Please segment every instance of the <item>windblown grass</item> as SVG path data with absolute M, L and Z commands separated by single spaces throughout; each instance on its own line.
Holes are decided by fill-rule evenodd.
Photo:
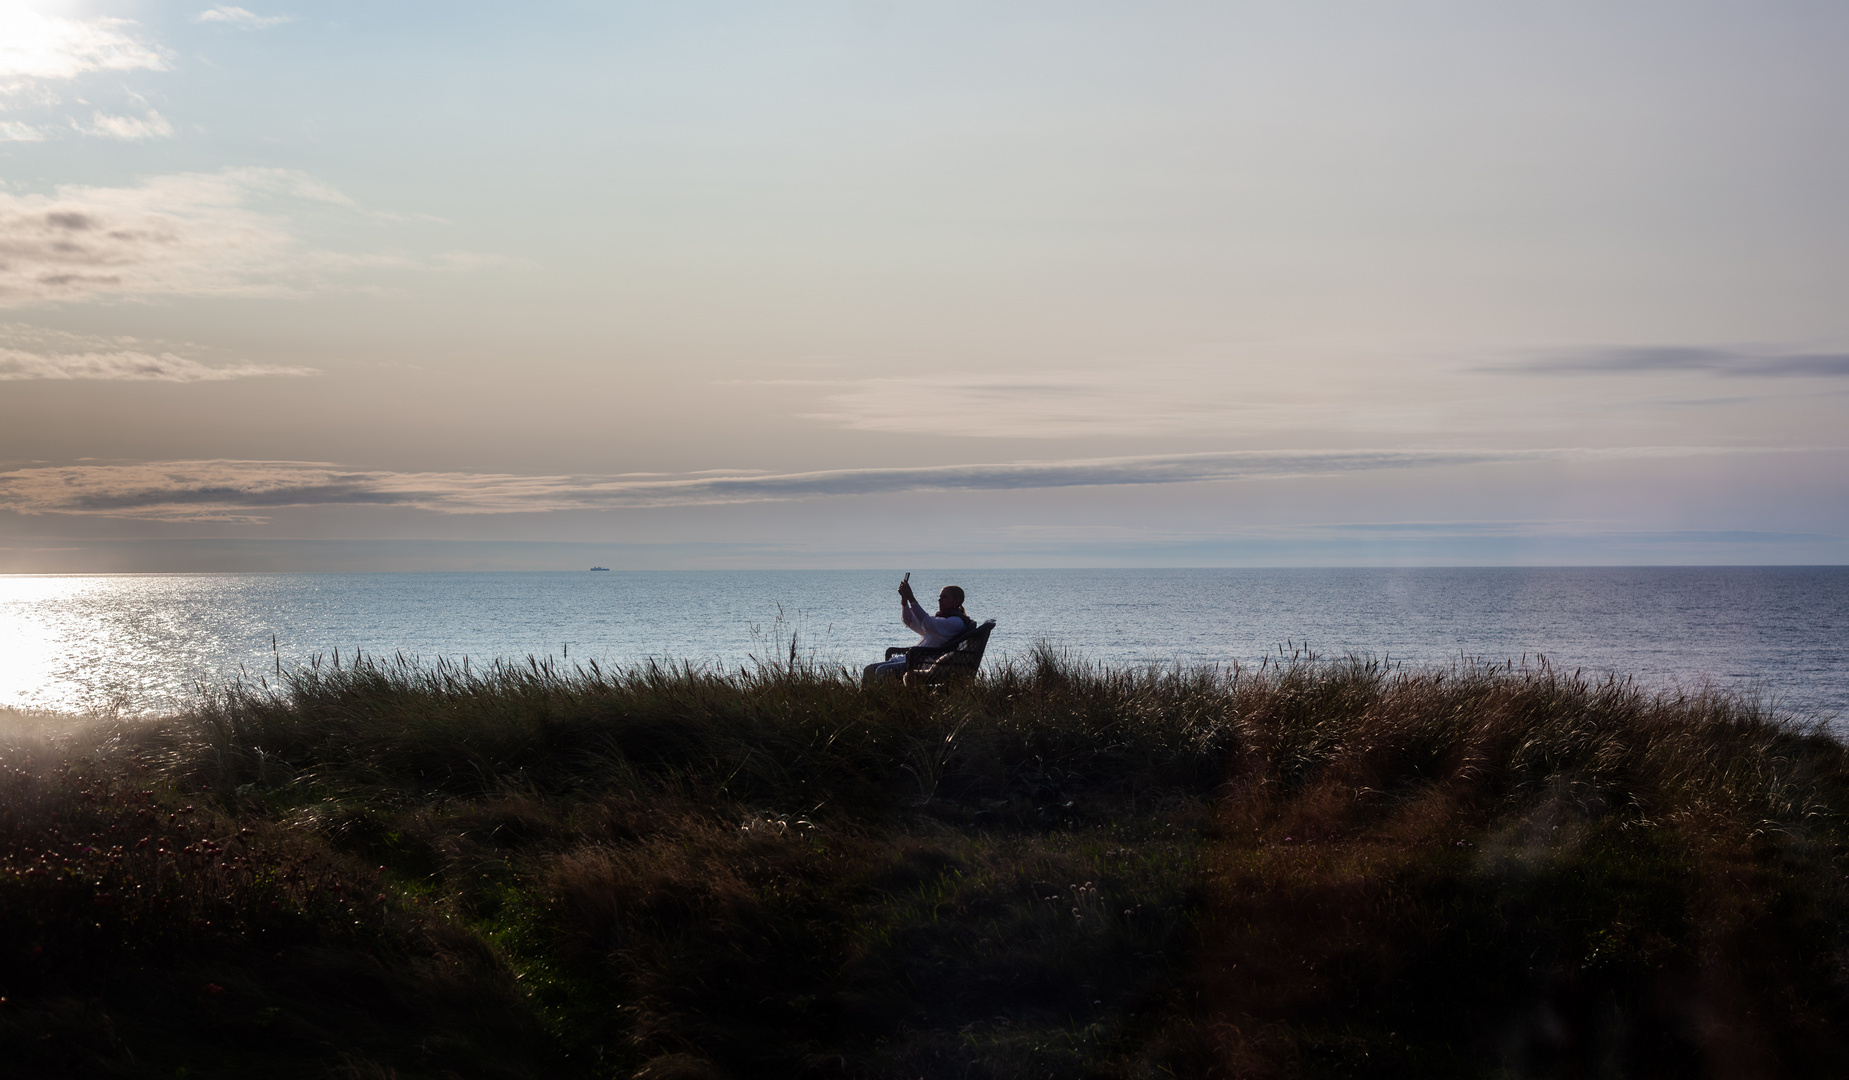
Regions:
M 1665 697 L 1544 668 L 1400 673 L 1366 661 L 1298 658 L 1275 670 L 1109 670 L 1049 652 L 933 693 L 856 686 L 847 674 L 801 661 L 790 657 L 729 674 L 685 666 L 326 664 L 208 693 L 181 717 L 0 739 L 0 1036 L 42 1074 L 766 1076 L 1590 1075 L 1834 1073 L 1849 1065 L 1849 847 L 1849 765 L 1841 742 L 1749 701 L 1709 692 Z

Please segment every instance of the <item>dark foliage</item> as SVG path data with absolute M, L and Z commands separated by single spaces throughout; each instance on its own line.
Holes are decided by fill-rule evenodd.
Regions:
M 791 659 L 732 674 L 664 667 L 317 665 L 269 685 L 224 687 L 170 720 L 44 723 L 0 750 L 0 1040 L 24 1075 L 702 1076 L 1338 1076 L 1827 1075 L 1847 1068 L 1845 750 L 1834 738 L 1722 695 L 1661 697 L 1539 669 L 1396 673 L 1370 663 L 1299 658 L 1274 671 L 1135 671 L 1098 669 L 1049 653 L 937 691 L 857 687 L 847 674 L 803 664 Z

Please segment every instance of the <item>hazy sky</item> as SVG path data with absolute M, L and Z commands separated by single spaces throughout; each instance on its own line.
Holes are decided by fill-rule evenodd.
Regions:
M 361 4 L 0 3 L 0 570 L 901 566 L 1849 562 L 1849 4 L 1761 2 L 937 3 Z

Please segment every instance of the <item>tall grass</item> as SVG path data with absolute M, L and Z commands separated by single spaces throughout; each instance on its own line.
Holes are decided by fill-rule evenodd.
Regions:
M 166 722 L 102 724 L 62 742 L 15 738 L 0 766 L 0 902 L 29 916 L 1 947 L 0 992 L 42 1049 L 103 1025 L 145 1033 L 144 1008 L 119 987 L 216 962 L 246 997 L 327 1035 L 300 1068 L 436 1076 L 465 1056 L 475 1072 L 627 1076 L 1530 1075 L 1835 1068 L 1845 1063 L 1848 760 L 1835 737 L 1750 700 L 1704 690 L 1669 696 L 1539 666 L 1406 671 L 1363 659 L 1298 655 L 1259 669 L 1104 668 L 1047 649 L 933 692 L 868 687 L 792 645 L 741 671 L 655 663 L 620 669 L 542 661 L 466 666 L 359 657 L 218 688 Z M 182 1061 L 215 1021 L 180 1008 L 187 1021 L 61 1062 Z M 300 973 L 309 956 L 370 958 L 381 974 L 367 1010 L 344 1012 Z M 98 892 L 135 898 L 134 917 L 92 918 Z M 502 1022 L 473 1026 L 457 1018 L 492 1000 Z M 200 1010 L 231 1010 L 223 978 Z M 35 947 L 95 958 L 58 964 Z

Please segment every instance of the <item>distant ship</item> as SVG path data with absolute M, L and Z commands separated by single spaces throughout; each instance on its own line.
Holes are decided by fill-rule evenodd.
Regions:
M 599 566 L 594 566 L 589 569 L 592 571 L 603 571 L 607 572 L 610 568 Z

